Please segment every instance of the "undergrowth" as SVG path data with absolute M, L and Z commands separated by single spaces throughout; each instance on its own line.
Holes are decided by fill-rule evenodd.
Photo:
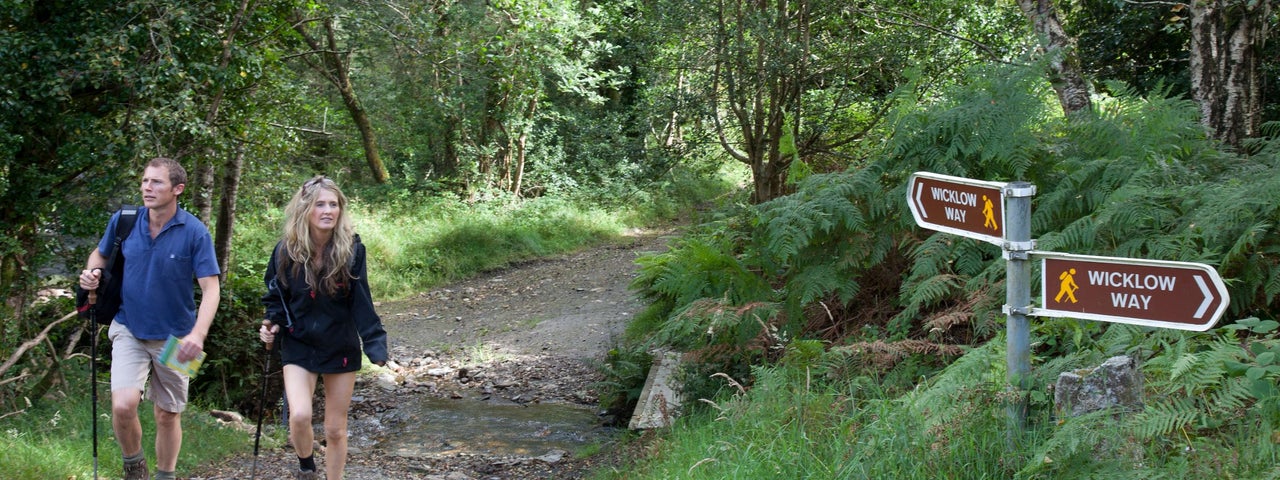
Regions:
M 810 176 L 797 184 L 794 195 L 731 210 L 691 230 L 668 251 L 645 258 L 634 285 L 652 304 L 628 330 L 641 345 L 674 347 L 687 353 L 689 411 L 628 478 L 766 478 L 783 473 L 799 478 L 1275 478 L 1279 436 L 1275 321 L 1280 293 L 1280 124 L 1268 124 L 1245 156 L 1220 149 L 1205 137 L 1195 105 L 1157 88 L 1145 96 L 1117 83 L 1091 114 L 1068 120 L 1055 113 L 1052 94 L 1035 67 L 982 67 L 986 70 L 934 101 L 900 105 L 891 116 L 889 139 L 871 161 L 840 172 Z M 916 170 L 991 181 L 1026 181 L 1037 187 L 1031 220 L 1039 251 L 1198 262 L 1217 268 L 1229 287 L 1231 303 L 1218 328 L 1206 334 L 1059 319 L 1036 319 L 1032 334 L 1033 387 L 1023 392 L 1007 388 L 1002 335 L 1005 267 L 999 246 L 919 229 L 906 209 L 906 180 Z M 1059 372 L 1098 364 L 1113 355 L 1133 355 L 1148 378 L 1146 403 L 1139 414 L 1118 418 L 1106 413 L 1061 419 L 1053 413 L 1051 386 Z M 778 349 L 799 342 L 823 341 L 822 369 L 789 367 Z M 1027 404 L 1026 427 L 1012 428 L 1005 409 Z M 744 389 L 727 397 L 725 381 L 727 376 Z M 886 385 L 907 378 L 909 388 Z
M 10 414 L 0 421 L 0 476 L 11 479 L 94 479 L 94 460 L 93 410 L 87 373 L 89 369 L 87 356 L 80 356 L 66 362 L 67 383 L 53 399 L 27 399 L 26 408 Z M 183 445 L 177 462 L 181 471 L 233 454 L 252 450 L 252 435 L 220 423 L 210 415 L 201 413 L 208 407 L 198 403 L 188 406 L 188 413 L 183 415 Z M 97 472 L 100 478 L 118 478 L 121 471 L 121 455 L 111 427 L 109 381 L 100 371 L 99 377 L 97 415 Z M 146 402 L 139 416 L 143 429 L 143 451 L 154 468 L 154 419 Z M 279 445 L 284 439 L 265 435 L 262 445 Z
M 883 478 L 914 479 L 1278 478 L 1280 454 L 1280 397 L 1275 386 L 1280 373 L 1275 361 L 1280 348 L 1275 321 L 1245 319 L 1204 336 L 1116 324 L 1100 336 L 1096 353 L 1070 356 L 1037 364 L 1031 395 L 1013 393 L 1006 388 L 1004 339 L 1001 335 L 976 347 L 941 370 L 923 372 L 907 361 L 882 374 L 850 373 L 844 351 L 829 350 L 806 363 L 787 356 L 775 364 L 752 367 L 753 384 L 746 386 L 723 374 L 714 375 L 722 387 L 713 398 L 686 399 L 703 405 L 651 440 L 648 457 L 596 474 L 597 479 L 659 479 L 782 478 L 843 479 Z M 1071 418 L 1057 412 L 1047 397 L 1057 373 L 1096 364 L 1106 352 L 1128 352 L 1138 358 L 1148 385 L 1145 403 L 1136 413 L 1107 409 Z M 1009 407 L 1025 401 L 1030 409 L 1020 422 L 1009 415 Z

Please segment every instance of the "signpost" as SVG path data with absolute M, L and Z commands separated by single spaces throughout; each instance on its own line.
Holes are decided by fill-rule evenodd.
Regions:
M 1031 314 L 1039 316 L 1066 317 L 1194 331 L 1205 331 L 1211 328 L 1223 314 L 1229 302 L 1229 295 L 1218 273 L 1210 266 L 1196 263 L 1079 255 L 1033 251 L 1031 255 L 1041 258 L 1042 286 L 1042 308 L 1032 309 Z
M 1031 198 L 1035 193 L 1035 185 L 1023 182 L 999 183 L 917 171 L 910 177 L 907 190 L 908 205 L 917 224 L 921 227 L 985 241 L 1000 246 L 1006 259 L 1007 375 L 1010 386 L 1024 391 L 1029 389 L 1030 365 L 1028 316 L 1066 317 L 1196 331 L 1207 331 L 1219 320 L 1229 303 L 1228 293 L 1218 273 L 1211 266 L 1195 263 L 1077 255 L 1035 251 L 1035 242 L 1030 236 Z M 1041 259 L 1041 309 L 1031 306 L 1031 265 L 1033 257 Z M 1006 406 L 1010 422 L 1021 428 L 1025 420 L 1026 405 L 1024 400 L 1016 400 Z
M 984 181 L 924 172 L 916 172 L 910 178 L 908 185 L 908 204 L 917 223 L 922 227 L 981 240 L 1003 246 L 1005 228 L 1004 195 L 1005 183 Z

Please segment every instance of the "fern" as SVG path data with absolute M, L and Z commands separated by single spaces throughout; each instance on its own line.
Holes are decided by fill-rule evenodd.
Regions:
M 841 331 L 890 340 L 941 339 L 935 329 L 969 329 L 975 344 L 991 337 L 1002 316 L 1004 268 L 999 249 L 986 243 L 921 230 L 914 225 L 904 201 L 906 178 L 916 170 L 998 181 L 1026 180 L 1038 186 L 1031 226 L 1041 249 L 1072 253 L 1195 261 L 1217 266 L 1231 289 L 1230 315 L 1248 312 L 1275 317 L 1280 279 L 1280 140 L 1258 141 L 1250 158 L 1218 151 L 1204 136 L 1195 104 L 1159 88 L 1144 96 L 1123 85 L 1110 85 L 1113 96 L 1099 98 L 1095 117 L 1065 122 L 1050 112 L 1040 70 L 1005 66 L 997 73 L 957 87 L 933 101 L 893 111 L 883 151 L 868 150 L 867 162 L 845 172 L 811 175 L 798 182 L 794 194 L 728 213 L 721 220 L 698 227 L 668 252 L 641 260 L 641 272 L 633 286 L 666 313 L 658 327 L 663 340 L 696 348 L 746 349 L 762 335 L 760 320 L 788 335 L 805 336 L 806 315 L 830 317 L 824 328 L 832 328 L 874 305 L 876 320 L 856 316 L 858 323 Z M 1037 361 L 1059 366 L 1117 352 L 1152 356 L 1146 363 L 1157 396 L 1192 395 L 1204 399 L 1192 404 L 1202 419 L 1253 406 L 1258 399 L 1242 396 L 1248 383 L 1234 379 L 1226 367 L 1241 354 L 1231 341 L 1190 341 L 1184 333 L 1063 320 L 1036 322 Z M 760 309 L 753 324 L 740 313 L 747 307 Z M 706 335 L 707 329 L 736 332 L 732 335 Z M 1185 415 L 1164 425 L 1184 425 Z
M 1183 352 L 1175 359 L 1169 372 L 1169 385 L 1189 395 L 1196 395 L 1220 387 L 1225 370 L 1225 362 L 1238 360 L 1240 353 L 1240 346 L 1219 337 L 1203 349 L 1195 352 Z
M 1135 426 L 1134 431 L 1143 438 L 1156 438 L 1185 430 L 1189 427 L 1199 424 L 1203 416 L 1203 412 L 1193 399 L 1184 397 L 1180 398 L 1171 398 L 1166 401 L 1148 404 L 1144 411 L 1132 417 L 1131 421 Z
M 966 412 L 971 406 L 958 404 L 954 399 L 962 397 L 964 391 L 979 388 L 987 388 L 993 392 L 1004 386 L 1003 351 L 999 342 L 992 341 L 969 351 L 950 364 L 940 373 L 901 400 L 910 407 L 914 415 L 924 419 L 926 427 L 950 422 Z
M 1249 407 L 1256 398 L 1250 390 L 1252 384 L 1243 377 L 1226 378 L 1211 395 L 1211 402 L 1219 411 L 1232 412 L 1241 411 Z

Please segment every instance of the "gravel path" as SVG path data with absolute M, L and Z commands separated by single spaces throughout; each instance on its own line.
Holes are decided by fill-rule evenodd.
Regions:
M 414 416 L 397 408 L 418 396 L 469 401 L 501 402 L 526 405 L 547 402 L 595 407 L 597 399 L 591 385 L 601 379 L 593 366 L 616 342 L 633 316 L 644 307 L 628 287 L 636 272 L 636 257 L 665 250 L 671 231 L 637 231 L 617 242 L 554 258 L 521 263 L 400 301 L 379 303 L 378 307 L 389 335 L 393 360 L 386 371 L 359 379 L 351 416 L 351 450 L 346 471 L 346 479 L 576 479 L 621 457 L 606 450 L 589 458 L 576 458 L 572 452 L 552 451 L 535 455 L 495 454 L 463 448 L 423 448 L 428 453 L 408 455 L 383 451 L 371 439 L 394 424 L 414 421 Z M 296 458 L 288 446 L 264 445 L 258 459 L 257 478 L 288 478 L 286 473 L 296 468 Z M 192 479 L 250 478 L 254 460 L 251 451 L 215 464 L 191 469 Z M 469 444 L 463 438 L 439 443 Z M 251 421 L 246 433 L 252 439 Z

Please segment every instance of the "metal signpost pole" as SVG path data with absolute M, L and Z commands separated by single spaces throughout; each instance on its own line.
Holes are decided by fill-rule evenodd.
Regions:
M 1010 438 L 1024 427 L 1027 407 L 1025 393 L 1029 387 L 1030 371 L 1029 336 L 1029 322 L 1027 316 L 1030 310 L 1031 266 L 1030 252 L 1035 248 L 1030 235 L 1031 213 L 1031 198 L 1035 193 L 1035 186 L 1026 182 L 1011 182 L 1004 189 L 1006 222 L 1005 229 L 1004 255 L 1007 261 L 1006 271 L 1007 357 L 1007 381 L 1015 396 L 1006 407 L 1010 425 Z

